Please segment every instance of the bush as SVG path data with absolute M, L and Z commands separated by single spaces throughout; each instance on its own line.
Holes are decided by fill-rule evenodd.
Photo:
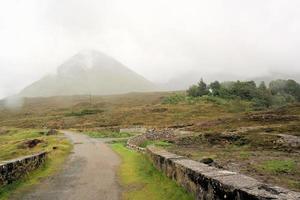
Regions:
M 182 94 L 173 94 L 175 95 L 168 96 L 164 98 L 162 103 L 165 104 L 178 104 L 180 102 L 184 101 L 186 98 L 186 96 Z
M 82 109 L 84 110 L 77 111 L 73 111 L 69 113 L 64 114 L 67 116 L 79 116 L 90 115 L 99 113 L 103 112 L 103 110 L 95 109 Z

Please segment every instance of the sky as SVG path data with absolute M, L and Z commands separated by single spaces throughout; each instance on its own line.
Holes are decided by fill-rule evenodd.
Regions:
M 299 73 L 300 49 L 300 0 L 253 0 L 249 1 L 233 0 L 100 0 L 0 0 L 0 98 L 14 94 L 29 84 L 49 73 L 55 73 L 56 69 L 62 62 L 83 49 L 93 49 L 98 50 L 115 58 L 133 70 L 152 81 L 162 83 L 189 71 L 196 71 L 202 73 L 214 73 L 225 72 L 247 77 L 266 74 L 272 71 Z

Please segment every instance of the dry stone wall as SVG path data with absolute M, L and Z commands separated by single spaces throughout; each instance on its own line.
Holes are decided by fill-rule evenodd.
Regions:
M 155 167 L 193 194 L 197 200 L 223 200 L 221 199 L 235 200 L 300 200 L 300 193 L 295 192 L 279 187 L 267 185 L 247 176 L 234 172 L 223 170 L 192 160 L 188 159 L 185 157 L 170 153 L 162 149 L 151 146 L 144 148 L 139 147 L 139 144 L 150 138 L 157 139 L 157 135 L 160 135 L 161 133 L 156 134 L 154 129 L 146 132 L 146 134 L 140 135 L 130 139 L 127 144 L 130 148 L 144 152 L 149 156 Z M 169 132 L 168 138 L 171 134 Z
M 13 182 L 19 179 L 33 170 L 36 169 L 44 163 L 46 158 L 46 152 L 42 152 L 37 154 L 36 154 L 19 158 L 17 159 L 6 161 L 0 164 L 0 187 L 4 186 Z
M 289 200 L 300 200 L 300 193 L 295 192 L 285 189 L 264 184 L 250 177 L 237 173 L 229 171 L 217 169 L 217 168 L 206 165 L 166 151 L 152 146 L 149 147 L 147 147 L 147 153 L 151 159 L 155 167 L 182 186 L 195 195 L 195 199 L 200 200 L 219 200 L 223 199 L 234 200 L 268 200 L 272 199 Z

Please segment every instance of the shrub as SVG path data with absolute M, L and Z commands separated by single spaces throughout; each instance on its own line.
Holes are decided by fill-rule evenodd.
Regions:
M 175 95 L 168 96 L 164 98 L 162 103 L 165 104 L 178 104 L 180 102 L 184 101 L 186 97 L 185 95 L 181 94 L 173 94 Z
M 90 115 L 99 113 L 103 112 L 103 110 L 95 109 L 82 109 L 84 110 L 77 111 L 73 111 L 69 113 L 64 114 L 67 116 L 79 116 Z

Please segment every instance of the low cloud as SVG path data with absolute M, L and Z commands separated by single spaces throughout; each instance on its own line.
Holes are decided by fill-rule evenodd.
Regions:
M 148 1 L 144 0 L 90 0 L 88 4 L 85 0 L 29 0 L 25 1 L 12 0 L 0 2 L 0 97 L 16 93 L 23 87 L 48 73 L 55 72 L 57 66 L 69 57 L 83 49 L 96 49 L 114 57 L 138 73 L 155 82 L 166 82 L 173 77 L 192 71 L 197 71 L 201 73 L 231 73 L 244 77 L 266 74 L 272 71 L 288 73 L 299 73 L 300 29 L 300 2 L 296 0 L 285 1 L 279 0 L 254 1 L 222 0 L 203 1 L 161 0 Z

